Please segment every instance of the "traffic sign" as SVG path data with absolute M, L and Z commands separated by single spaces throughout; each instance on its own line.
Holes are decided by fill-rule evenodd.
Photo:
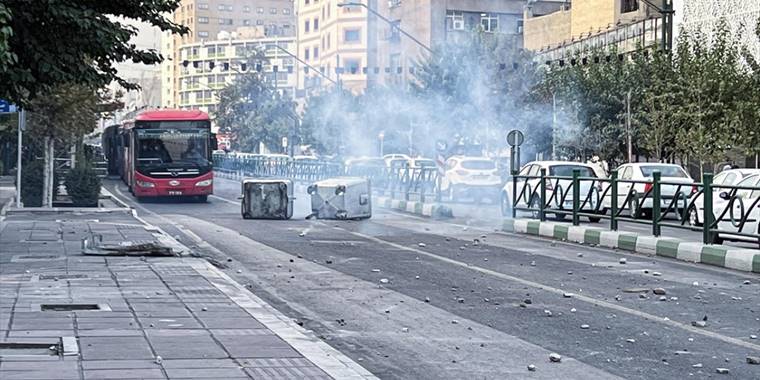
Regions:
M 513 147 L 522 145 L 524 141 L 524 136 L 522 132 L 518 130 L 511 130 L 508 134 L 506 139 L 508 144 Z
M 12 104 L 9 102 L 5 100 L 0 99 L 0 113 L 16 113 L 17 109 L 16 105 Z

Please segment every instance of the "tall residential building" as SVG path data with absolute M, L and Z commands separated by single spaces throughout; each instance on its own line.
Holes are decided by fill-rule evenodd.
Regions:
M 161 91 L 161 67 L 157 65 L 148 65 L 130 62 L 122 62 L 115 65 L 118 75 L 127 81 L 140 85 L 140 90 L 125 91 L 118 83 L 114 82 L 108 88 L 113 92 L 122 92 L 121 100 L 124 104 L 124 108 L 114 113 L 114 120 L 120 120 L 123 115 L 134 110 L 149 107 L 157 107 L 162 104 Z M 161 34 L 160 29 L 148 23 L 129 19 L 120 19 L 119 21 L 136 29 L 137 34 L 130 39 L 130 43 L 134 44 L 139 50 L 160 50 Z
M 457 39 L 474 30 L 515 37 L 516 44 L 522 45 L 523 21 L 525 0 L 359 0 L 355 1 L 335 0 L 297 0 L 299 57 L 321 70 L 334 81 L 340 77 L 343 86 L 358 92 L 374 84 L 402 83 L 410 79 L 414 67 L 426 52 L 426 48 Z M 311 88 L 332 85 L 332 82 L 312 73 L 305 76 L 299 83 L 299 87 Z M 534 4 L 534 9 L 557 10 L 562 2 L 541 0 Z M 360 3 L 364 6 L 337 6 L 341 3 Z M 401 33 L 406 32 L 420 43 Z
M 367 75 L 362 69 L 367 63 L 367 46 L 369 36 L 367 30 L 367 10 L 356 6 L 338 7 L 345 0 L 296 0 L 298 51 L 298 57 L 310 66 L 300 65 L 301 74 L 298 87 L 309 93 L 313 90 L 339 82 L 346 89 L 356 92 L 363 90 L 366 85 Z
M 292 0 L 182 0 L 180 6 L 172 15 L 173 21 L 190 27 L 190 33 L 180 36 L 164 33 L 162 40 L 162 50 L 166 60 L 161 69 L 162 77 L 161 82 L 163 106 L 173 108 L 183 106 L 194 106 L 201 103 L 207 106 L 213 105 L 203 93 L 200 98 L 203 102 L 195 101 L 194 96 L 183 95 L 184 85 L 196 75 L 192 70 L 197 66 L 205 70 L 209 68 L 212 62 L 217 63 L 216 68 L 223 67 L 223 61 L 237 65 L 245 58 L 237 48 L 241 40 L 244 48 L 260 41 L 265 44 L 275 39 L 292 42 L 295 31 L 295 19 Z M 231 51 L 224 50 L 223 56 L 205 47 L 206 44 L 217 46 L 230 46 Z M 189 61 L 190 71 L 183 64 L 185 60 Z M 219 84 L 216 77 L 210 83 L 215 85 Z M 187 54 L 194 49 L 198 50 L 198 54 Z

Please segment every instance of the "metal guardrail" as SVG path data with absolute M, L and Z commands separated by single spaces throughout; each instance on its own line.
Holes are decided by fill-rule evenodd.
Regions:
M 571 216 L 573 225 L 579 225 L 581 216 L 588 218 L 593 222 L 608 220 L 610 229 L 616 231 L 620 221 L 651 225 L 653 236 L 660 236 L 663 227 L 668 227 L 701 232 L 704 244 L 720 243 L 725 235 L 756 241 L 760 243 L 760 197 L 747 197 L 747 192 L 760 191 L 758 187 L 718 185 L 712 183 L 713 174 L 703 174 L 702 183 L 690 183 L 663 181 L 660 172 L 654 171 L 652 180 L 619 180 L 617 171 L 612 172 L 610 178 L 580 177 L 580 170 L 574 170 L 572 177 L 562 176 L 546 176 L 546 169 L 542 169 L 539 176 L 512 176 L 512 193 L 517 195 L 509 198 L 508 209 L 503 209 L 504 213 L 516 217 L 518 211 L 530 212 L 533 218 L 545 221 L 548 214 L 554 214 L 559 220 Z M 702 210 L 702 224 L 694 226 L 689 224 L 689 214 L 694 210 Z M 637 190 L 637 184 L 644 184 L 644 191 Z M 667 194 L 663 194 L 663 186 L 668 186 Z M 716 204 L 715 193 L 722 200 Z
M 260 177 L 277 177 L 286 178 L 296 181 L 311 182 L 339 176 L 349 176 L 366 178 L 370 180 L 374 191 L 384 194 L 389 194 L 393 199 L 415 200 L 423 202 L 434 200 L 439 202 L 441 198 L 439 171 L 437 167 L 422 167 L 394 166 L 389 168 L 383 164 L 361 162 L 356 164 L 347 166 L 341 163 L 332 161 L 304 160 L 295 160 L 289 157 L 277 157 L 249 154 L 222 154 L 218 153 L 213 155 L 214 170 L 247 176 Z

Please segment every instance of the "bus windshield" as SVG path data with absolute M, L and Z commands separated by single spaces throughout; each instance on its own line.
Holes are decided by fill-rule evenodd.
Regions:
M 161 165 L 170 163 L 197 166 L 208 166 L 210 132 L 205 128 L 165 128 L 146 128 L 136 129 L 137 141 L 137 158 L 139 166 Z

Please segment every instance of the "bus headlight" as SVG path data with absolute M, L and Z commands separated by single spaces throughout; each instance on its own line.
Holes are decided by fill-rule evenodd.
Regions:
M 213 181 L 212 179 L 208 179 L 206 180 L 200 181 L 195 184 L 195 186 L 202 187 L 208 186 L 212 185 Z
M 136 180 L 136 184 L 141 187 L 146 188 L 151 188 L 155 187 L 155 184 L 151 182 L 142 181 Z

